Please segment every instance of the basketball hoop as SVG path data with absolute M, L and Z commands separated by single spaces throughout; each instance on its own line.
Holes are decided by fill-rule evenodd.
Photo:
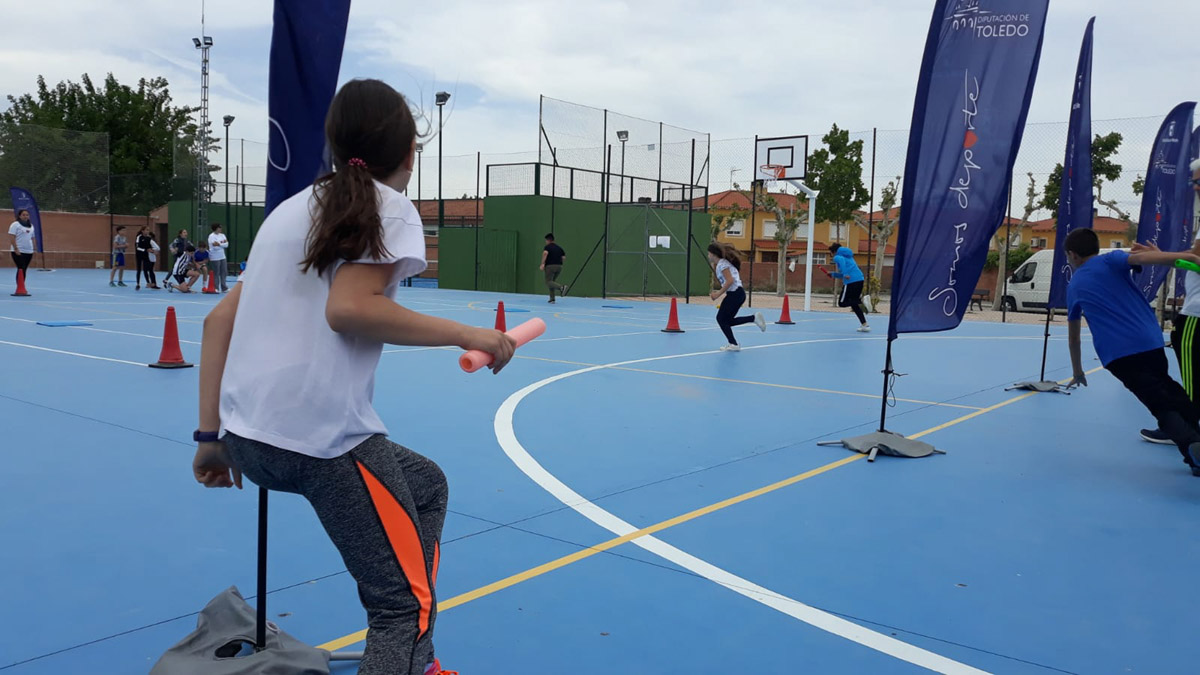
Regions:
M 786 169 L 784 165 L 769 164 L 760 165 L 760 174 L 772 177 L 765 180 L 775 181 L 783 179 Z

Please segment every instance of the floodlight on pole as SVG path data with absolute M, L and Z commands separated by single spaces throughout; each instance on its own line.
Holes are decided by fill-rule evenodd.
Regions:
M 210 147 L 209 142 L 210 133 L 209 120 L 209 51 L 213 44 L 213 38 L 202 33 L 202 37 L 193 37 L 192 41 L 195 48 L 201 51 L 202 58 L 201 69 L 201 96 L 199 133 L 201 134 L 198 151 L 201 156 L 197 166 L 196 184 L 197 190 L 197 227 L 204 228 L 208 227 L 206 201 L 207 197 L 208 167 Z
M 625 147 L 629 137 L 629 130 L 620 130 L 615 133 L 621 145 L 621 161 L 620 178 L 621 182 L 619 192 L 619 201 L 623 203 L 624 199 L 623 191 L 625 178 L 624 170 L 625 172 Z
M 438 108 L 439 119 L 438 136 L 438 221 L 439 231 L 444 225 L 444 203 L 442 191 L 442 142 L 443 120 L 443 107 L 450 97 L 450 93 L 444 92 L 437 92 L 435 96 L 435 102 Z
M 225 225 L 227 232 L 230 227 L 230 212 L 229 177 L 228 172 L 229 166 L 230 138 L 230 127 L 236 118 L 232 115 L 224 115 L 223 120 L 225 131 L 225 161 L 223 170 L 225 175 Z M 231 231 L 230 236 L 234 236 Z
M 417 179 L 417 189 L 416 200 L 418 203 L 418 212 L 420 207 L 419 203 L 421 199 L 421 159 L 424 148 L 424 144 L 419 142 L 415 144 L 415 149 L 418 156 L 417 159 L 416 173 Z

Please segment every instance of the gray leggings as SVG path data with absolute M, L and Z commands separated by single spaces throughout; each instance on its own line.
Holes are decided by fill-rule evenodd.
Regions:
M 228 263 L 227 259 L 213 260 L 210 259 L 210 272 L 216 276 L 216 288 L 223 292 L 228 290 L 227 284 L 228 268 Z
M 362 675 L 389 674 L 422 675 L 434 656 L 432 636 L 436 615 L 435 584 L 440 553 L 438 544 L 446 512 L 448 489 L 444 474 L 434 462 L 377 434 L 335 459 L 318 459 L 229 434 L 224 439 L 232 458 L 247 478 L 263 488 L 302 495 L 309 501 L 359 587 L 359 595 L 369 620 L 365 654 L 357 672 Z

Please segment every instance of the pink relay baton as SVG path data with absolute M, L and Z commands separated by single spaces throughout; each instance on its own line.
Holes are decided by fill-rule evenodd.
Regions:
M 534 318 L 507 331 L 506 335 L 514 339 L 518 348 L 545 333 L 546 326 L 542 318 Z M 472 373 L 491 364 L 494 359 L 492 354 L 479 350 L 469 350 L 460 356 L 459 361 L 460 366 L 466 373 Z

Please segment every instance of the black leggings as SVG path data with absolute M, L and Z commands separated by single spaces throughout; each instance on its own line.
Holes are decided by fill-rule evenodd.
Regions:
M 1106 367 L 1148 409 L 1158 422 L 1159 429 L 1166 433 L 1177 446 L 1187 464 L 1194 464 L 1187 449 L 1190 444 L 1200 442 L 1200 413 L 1192 403 L 1183 387 L 1170 377 L 1165 349 L 1155 349 L 1150 351 L 1119 358 L 1109 363 Z
M 19 281 L 21 273 L 26 271 L 33 258 L 33 253 L 18 253 L 14 251 L 10 251 L 11 256 L 17 269 L 17 280 Z
M 148 255 L 140 252 L 137 255 L 137 280 L 139 283 L 144 274 L 148 286 L 153 286 L 158 285 L 154 271 L 154 263 L 150 261 Z
M 861 297 L 864 284 L 862 280 L 850 283 L 844 283 L 841 297 L 837 306 L 844 308 L 848 307 L 851 308 L 861 323 L 866 324 L 867 322 L 861 304 Z
M 738 344 L 733 334 L 732 327 L 753 322 L 755 318 L 751 316 L 736 317 L 737 312 L 746 301 L 746 291 L 740 287 L 726 293 L 719 308 L 716 319 L 719 326 L 730 344 L 734 345 Z

